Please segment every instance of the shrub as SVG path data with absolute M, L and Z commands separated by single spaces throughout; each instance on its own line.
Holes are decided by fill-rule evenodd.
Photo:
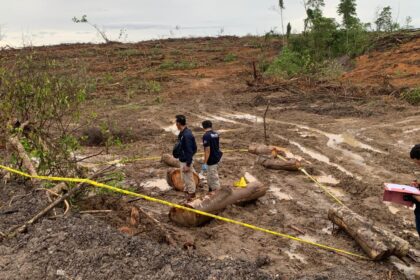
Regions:
M 310 61 L 309 56 L 301 55 L 300 53 L 293 51 L 286 47 L 282 51 L 280 55 L 274 60 L 268 68 L 265 74 L 270 75 L 275 75 L 284 76 L 288 77 L 307 72 L 310 67 Z
M 197 67 L 197 63 L 196 63 L 192 61 L 183 61 L 177 62 L 169 60 L 164 62 L 159 66 L 159 69 L 166 70 L 184 70 L 193 69 Z
M 402 93 L 402 98 L 408 102 L 413 105 L 419 105 L 420 103 L 420 87 L 417 88 L 411 89 L 409 89 Z
M 79 65 L 71 65 L 63 70 L 56 61 L 40 57 L 35 57 L 35 53 L 27 53 L 23 51 L 15 57 L 14 64 L 0 67 L 0 134 L 9 137 L 13 135 L 20 138 L 28 154 L 37 158 L 37 171 L 46 174 L 53 174 L 62 170 L 76 170 L 73 153 L 79 146 L 78 140 L 72 135 L 73 126 L 80 116 L 80 107 L 87 95 L 86 71 Z M 80 72 L 73 73 L 71 69 L 82 69 Z M 27 124 L 22 128 L 20 124 Z
M 237 58 L 237 56 L 235 54 L 231 53 L 227 54 L 224 58 L 224 62 L 232 62 L 236 60 Z

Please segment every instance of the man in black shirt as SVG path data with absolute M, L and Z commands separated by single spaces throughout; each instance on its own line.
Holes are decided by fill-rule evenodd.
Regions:
M 219 134 L 212 129 L 212 122 L 208 120 L 202 122 L 202 126 L 206 133 L 203 135 L 204 157 L 204 163 L 202 167 L 202 171 L 207 171 L 207 180 L 209 188 L 209 191 L 213 191 L 220 188 L 220 183 L 218 173 L 218 164 L 221 159 L 223 154 L 220 150 L 219 143 Z
M 416 224 L 416 228 L 420 238 L 420 196 L 418 195 L 404 195 L 404 200 L 408 201 L 412 201 L 416 205 L 414 213 L 415 215 Z M 413 161 L 420 166 L 420 144 L 416 144 L 412 149 L 410 153 L 410 156 Z M 416 181 L 412 182 L 412 186 L 419 188 L 420 184 Z
M 189 198 L 195 198 L 196 187 L 193 176 L 194 168 L 192 164 L 193 162 L 193 157 L 197 150 L 195 139 L 190 129 L 186 125 L 186 117 L 183 115 L 176 115 L 176 126 L 180 132 L 178 136 L 178 142 L 174 148 L 174 156 L 179 159 L 180 163 L 181 173 L 181 177 L 184 182 L 185 186 L 184 191 L 188 193 Z

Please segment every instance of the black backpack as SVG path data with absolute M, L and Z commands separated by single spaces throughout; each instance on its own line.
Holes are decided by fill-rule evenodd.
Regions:
M 179 139 L 175 145 L 174 145 L 172 153 L 174 158 L 178 159 L 181 155 L 182 151 L 181 142 Z

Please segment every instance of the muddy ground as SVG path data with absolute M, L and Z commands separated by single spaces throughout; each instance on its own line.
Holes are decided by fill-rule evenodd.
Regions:
M 68 68 L 86 67 L 95 91 L 85 105 L 83 122 L 92 121 L 84 128 L 106 124 L 121 141 L 109 149 L 109 154 L 92 158 L 87 165 L 92 168 L 100 168 L 101 163 L 126 158 L 140 158 L 170 152 L 176 137 L 173 122 L 175 114 L 185 114 L 198 142 L 202 134 L 200 122 L 209 118 L 221 135 L 222 149 L 243 149 L 253 142 L 265 142 L 262 118 L 268 102 L 267 129 L 269 143 L 288 148 L 294 156 L 302 158 L 311 172 L 351 209 L 410 242 L 413 248 L 420 249 L 419 239 L 415 230 L 412 209 L 382 203 L 383 182 L 408 183 L 420 172 L 409 160 L 408 151 L 418 141 L 420 110 L 397 98 L 398 85 L 367 85 L 345 80 L 319 82 L 301 78 L 287 81 L 253 77 L 252 62 L 257 62 L 257 72 L 278 53 L 281 43 L 276 39 L 224 37 L 146 42 L 137 44 L 91 45 L 76 45 L 36 48 L 37 55 L 54 58 Z M 349 258 L 289 240 L 218 221 L 212 221 L 204 226 L 196 228 L 180 228 L 168 219 L 168 207 L 96 190 L 88 190 L 86 195 L 73 199 L 71 213 L 61 218 L 48 217 L 29 228 L 28 232 L 11 239 L 4 239 L 0 245 L 0 279 L 97 279 L 105 277 L 112 279 L 263 279 L 404 279 L 412 274 L 414 262 L 410 268 L 394 258 L 379 263 Z M 255 163 L 256 157 L 247 153 L 226 153 L 220 168 L 222 185 L 230 185 L 248 172 L 270 187 L 269 192 L 255 203 L 228 207 L 221 215 L 363 255 L 361 248 L 345 232 L 334 232 L 326 213 L 335 203 L 301 173 L 267 170 Z M 119 185 L 134 191 L 180 203 L 184 201 L 184 195 L 166 187 L 164 181 L 167 167 L 157 161 L 135 161 L 117 166 L 123 178 Z M 1 186 L 0 232 L 21 223 L 47 204 L 44 194 L 27 187 L 21 182 Z M 137 205 L 161 222 L 179 244 L 174 248 L 168 246 L 159 232 L 145 217 L 141 217 L 138 236 L 131 237 L 119 232 L 117 228 L 127 225 L 131 206 Z M 87 155 L 100 151 L 104 146 L 85 146 L 80 153 Z M 86 215 L 78 211 L 109 208 L 111 213 Z M 12 59 L 15 51 L 3 52 L 4 62 Z M 416 87 L 420 85 L 418 64 L 412 75 L 418 75 Z M 201 157 L 197 156 L 195 166 L 199 171 Z M 199 196 L 206 193 L 206 185 L 199 189 Z

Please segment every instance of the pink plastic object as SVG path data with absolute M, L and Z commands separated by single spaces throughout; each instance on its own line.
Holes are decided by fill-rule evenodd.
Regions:
M 405 201 L 403 200 L 403 196 L 407 194 L 420 195 L 420 190 L 414 187 L 409 186 L 405 185 L 393 184 L 389 183 L 385 183 L 383 201 L 387 201 L 392 202 L 410 207 L 412 207 L 414 203 L 409 201 Z

